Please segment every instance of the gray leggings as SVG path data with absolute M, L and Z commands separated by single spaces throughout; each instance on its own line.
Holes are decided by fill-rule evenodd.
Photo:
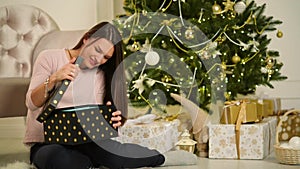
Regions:
M 149 167 L 153 167 L 158 166 L 163 164 L 165 160 L 164 156 L 155 150 L 151 150 L 145 147 L 140 146 L 135 144 L 122 144 L 113 140 L 109 139 L 100 142 L 99 144 L 92 142 L 79 145 L 72 146 L 68 145 L 50 144 L 46 144 L 38 143 L 34 145 L 31 149 L 30 157 L 30 161 L 39 169 L 96 169 L 102 166 L 107 167 L 111 169 L 130 168 Z

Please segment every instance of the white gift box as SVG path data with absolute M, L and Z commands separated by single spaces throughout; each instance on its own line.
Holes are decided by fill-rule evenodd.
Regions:
M 176 146 L 174 145 L 178 142 L 180 134 L 178 130 L 179 122 L 180 124 L 179 120 L 175 120 L 171 121 L 154 121 L 150 123 L 142 124 L 140 124 L 130 123 L 119 128 L 119 137 L 115 138 L 118 141 L 122 143 L 131 143 L 138 144 L 142 146 L 147 147 L 151 149 L 155 149 L 162 153 L 166 152 L 170 150 Z
M 268 122 L 260 122 L 262 123 L 246 124 L 242 124 L 240 130 L 240 147 L 239 145 L 240 153 L 240 159 L 262 159 L 269 154 L 270 140 L 270 128 Z M 209 126 L 209 158 L 238 159 L 236 143 L 235 124 L 213 124 Z
M 276 133 L 277 123 L 278 119 L 277 121 L 277 116 L 270 116 L 268 117 L 264 119 L 263 118 L 263 122 L 267 122 L 269 125 L 270 139 L 269 143 L 270 141 L 269 148 L 269 154 L 273 152 L 274 150 L 274 146 L 276 142 Z

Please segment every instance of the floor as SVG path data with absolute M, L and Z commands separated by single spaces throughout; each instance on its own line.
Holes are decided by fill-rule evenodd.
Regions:
M 268 168 L 277 169 L 300 169 L 300 165 L 287 165 L 279 164 L 276 160 L 273 154 L 262 160 L 229 160 L 217 159 L 199 158 L 197 165 L 189 166 L 184 166 L 184 168 L 187 169 L 255 169 L 270 169 Z M 1 138 L 0 143 L 0 168 L 8 163 L 12 163 L 16 161 L 28 161 L 29 158 L 28 153 L 28 149 L 22 144 L 22 140 L 19 138 L 10 139 L 6 138 Z M 183 166 L 171 166 L 167 167 L 158 167 L 164 169 L 182 169 Z

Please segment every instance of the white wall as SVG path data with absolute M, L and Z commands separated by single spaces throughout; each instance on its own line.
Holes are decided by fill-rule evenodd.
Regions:
M 116 18 L 117 15 L 123 14 L 125 13 L 123 9 L 123 0 L 97 0 L 97 19 L 98 21 L 107 20 L 111 20 L 115 18 Z
M 115 18 L 117 14 L 124 14 L 123 7 L 123 0 L 63 0 L 65 1 L 57 0 L 0 0 L 0 7 L 5 5 L 22 4 L 32 5 L 37 7 L 43 10 L 47 13 L 56 21 L 59 26 L 61 30 L 68 30 L 87 29 L 95 24 L 100 21 L 110 21 Z
M 97 20 L 99 21 L 108 20 L 112 20 L 114 17 L 114 6 L 113 8 L 114 1 L 110 0 L 97 0 Z
M 96 0 L 0 0 L 0 7 L 2 6 L 16 4 L 26 4 L 35 6 L 43 10 L 51 16 L 57 23 L 61 30 L 70 30 L 83 29 L 87 29 L 96 24 L 97 20 L 97 4 Z M 104 0 L 98 0 L 101 1 L 106 1 Z
M 261 4 L 266 3 L 266 15 L 271 16 L 284 22 L 278 27 L 283 33 L 283 38 L 276 38 L 276 32 L 268 34 L 272 39 L 271 43 L 269 48 L 277 50 L 280 52 L 280 56 L 279 60 L 283 62 L 284 65 L 281 72 L 289 78 L 285 81 L 277 82 L 273 82 L 274 89 L 263 87 L 259 87 L 256 93 L 265 92 L 269 95 L 274 97 L 278 97 L 282 98 L 282 105 L 284 109 L 295 108 L 300 108 L 300 78 L 299 74 L 300 64 L 300 58 L 299 53 L 300 45 L 299 41 L 300 35 L 300 19 L 298 18 L 300 14 L 299 8 L 300 6 L 300 0 L 279 0 L 275 1 L 265 0 L 257 0 L 256 3 Z

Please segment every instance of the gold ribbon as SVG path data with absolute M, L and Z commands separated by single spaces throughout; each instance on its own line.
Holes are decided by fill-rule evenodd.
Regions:
M 236 123 L 237 120 L 239 115 L 237 117 L 235 122 L 229 122 L 229 119 L 227 113 L 226 114 L 227 110 L 225 110 L 229 107 L 237 105 L 236 106 L 242 105 L 244 102 L 245 110 L 245 114 L 246 112 L 246 100 L 242 100 L 238 101 L 226 101 L 225 103 L 225 107 L 224 105 L 222 113 L 221 115 L 221 119 L 223 116 L 226 124 Z M 247 122 L 246 115 L 246 113 L 242 118 L 242 122 Z M 239 113 L 241 110 L 240 108 Z
M 244 101 L 241 101 L 241 108 L 238 115 L 237 121 L 235 127 L 235 132 L 236 136 L 235 134 L 236 140 L 236 146 L 238 159 L 240 159 L 240 130 L 242 122 L 246 115 L 246 104 L 248 104 Z
M 241 108 L 238 114 L 236 123 L 235 124 L 235 131 L 236 147 L 238 159 L 240 159 L 240 131 L 241 125 L 244 120 L 246 117 L 246 111 L 247 101 L 245 100 L 239 100 L 241 101 L 237 101 L 225 102 L 226 106 L 224 107 L 228 107 L 234 105 L 240 105 Z M 224 115 L 226 116 L 225 113 Z M 224 110 L 223 112 L 225 112 Z

